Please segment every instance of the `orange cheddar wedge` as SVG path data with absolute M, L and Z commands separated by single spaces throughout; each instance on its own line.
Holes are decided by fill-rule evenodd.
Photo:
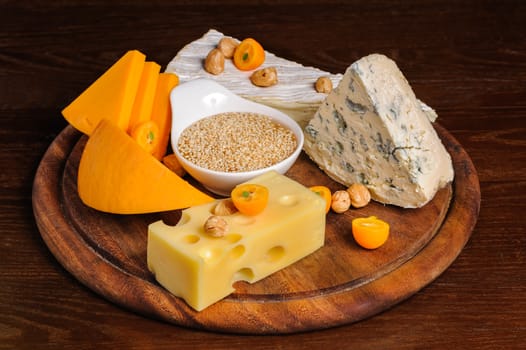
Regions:
M 159 75 L 156 93 L 151 118 L 157 125 L 159 129 L 159 142 L 157 147 L 153 152 L 154 157 L 161 160 L 166 153 L 172 124 L 172 117 L 170 101 L 170 91 L 179 84 L 179 79 L 177 75 L 172 73 L 160 73 Z
M 125 54 L 62 111 L 64 117 L 72 126 L 89 136 L 102 118 L 109 118 L 120 128 L 124 131 L 128 129 L 129 120 L 140 81 L 145 60 L 145 55 L 136 50 L 131 50 Z
M 150 120 L 157 84 L 160 69 L 160 65 L 155 62 L 148 61 L 145 62 L 132 111 L 130 117 L 128 132 L 129 134 L 138 125 Z
M 81 157 L 78 172 L 78 193 L 84 204 L 100 211 L 119 214 L 136 214 L 156 212 L 185 208 L 210 202 L 214 199 L 197 189 L 177 175 L 144 150 L 123 130 L 107 119 L 103 119 L 95 129 L 86 144 Z

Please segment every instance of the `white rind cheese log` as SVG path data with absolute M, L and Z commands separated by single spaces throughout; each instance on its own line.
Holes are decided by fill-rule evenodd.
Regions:
M 264 104 L 282 111 L 298 122 L 303 127 L 310 120 L 321 103 L 325 99 L 326 94 L 317 92 L 314 87 L 315 81 L 321 76 L 328 76 L 335 86 L 341 78 L 342 74 L 331 74 L 317 68 L 304 66 L 298 63 L 281 58 L 265 50 L 265 61 L 258 69 L 269 67 L 275 67 L 278 72 L 278 84 L 268 87 L 259 87 L 252 84 L 250 77 L 253 71 L 242 71 L 235 67 L 231 59 L 225 59 L 225 68 L 223 72 L 217 75 L 210 74 L 204 68 L 204 61 L 209 52 L 216 47 L 220 40 L 225 36 L 221 32 L 211 29 L 201 38 L 186 45 L 167 66 L 166 72 L 176 73 L 179 77 L 181 83 L 199 78 L 213 79 L 234 93 L 253 101 Z
M 421 207 L 431 200 L 438 190 L 454 179 L 454 175 L 451 158 L 444 147 L 406 79 L 393 61 L 381 54 L 372 54 L 355 62 L 348 68 L 339 84 L 327 97 L 305 129 L 305 142 L 304 149 L 314 162 L 329 176 L 336 181 L 347 186 L 356 182 L 365 184 L 369 189 L 373 199 L 382 203 L 408 208 Z
M 278 83 L 270 87 L 259 87 L 252 84 L 249 78 L 253 71 L 242 71 L 236 68 L 230 59 L 225 59 L 225 69 L 220 75 L 209 74 L 204 68 L 204 61 L 209 52 L 216 47 L 219 42 L 225 35 L 216 30 L 211 29 L 200 38 L 188 44 L 180 50 L 167 66 L 166 72 L 176 73 L 179 77 L 181 83 L 200 78 L 212 79 L 216 81 L 234 93 L 248 99 L 280 110 L 291 117 L 302 127 L 307 124 L 326 97 L 325 93 L 318 93 L 315 89 L 315 83 L 318 78 L 324 76 L 329 77 L 333 86 L 337 86 L 343 74 L 334 74 L 312 67 L 308 67 L 292 61 L 281 58 L 267 51 L 265 61 L 258 69 L 268 67 L 276 67 L 278 74 Z M 430 120 L 434 121 L 437 116 L 433 109 L 419 101 L 422 108 Z

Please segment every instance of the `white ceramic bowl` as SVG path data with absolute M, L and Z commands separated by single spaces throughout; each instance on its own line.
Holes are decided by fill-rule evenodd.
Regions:
M 216 82 L 208 79 L 196 79 L 182 84 L 173 89 L 170 96 L 172 115 L 171 143 L 175 154 L 183 168 L 194 178 L 213 193 L 223 196 L 229 196 L 232 189 L 237 185 L 271 170 L 284 174 L 294 163 L 302 150 L 304 139 L 302 129 L 292 118 L 280 111 L 265 105 L 250 101 L 235 94 Z M 224 112 L 249 112 L 263 114 L 291 130 L 295 135 L 297 142 L 297 147 L 289 157 L 269 167 L 247 172 L 225 172 L 210 170 L 199 166 L 182 157 L 177 147 L 179 136 L 186 127 L 203 118 Z

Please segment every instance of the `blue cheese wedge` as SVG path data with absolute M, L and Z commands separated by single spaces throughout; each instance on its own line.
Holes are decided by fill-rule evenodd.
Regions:
M 315 82 L 319 77 L 326 76 L 331 80 L 333 86 L 337 86 L 342 78 L 343 74 L 334 74 L 312 67 L 308 67 L 298 63 L 278 57 L 272 53 L 265 51 L 266 57 L 264 63 L 258 68 L 275 67 L 278 75 L 278 84 L 268 87 L 259 87 L 252 84 L 249 78 L 253 71 L 241 71 L 234 66 L 231 60 L 225 59 L 225 70 L 219 76 L 208 73 L 204 68 L 204 61 L 209 52 L 216 47 L 219 42 L 225 35 L 216 30 L 211 29 L 200 38 L 188 44 L 180 50 L 167 66 L 166 72 L 176 73 L 179 77 L 181 83 L 195 79 L 202 78 L 213 79 L 231 91 L 247 99 L 273 107 L 282 111 L 298 122 L 303 127 L 307 124 L 326 97 L 326 93 L 318 93 L 315 89 Z M 419 104 L 430 120 L 434 121 L 437 116 L 433 109 L 419 101 Z
M 454 173 L 450 156 L 441 142 L 410 86 L 395 62 L 383 55 L 372 54 L 353 63 L 346 71 L 340 83 L 327 97 L 305 129 L 305 140 L 304 149 L 314 162 L 329 176 L 336 181 L 347 186 L 353 183 L 362 183 L 368 187 L 374 200 L 387 204 L 408 208 L 421 207 L 431 200 L 438 190 L 454 179 Z

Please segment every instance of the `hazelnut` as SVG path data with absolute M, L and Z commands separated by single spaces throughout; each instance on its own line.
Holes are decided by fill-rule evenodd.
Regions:
M 251 75 L 250 79 L 253 84 L 257 86 L 264 87 L 268 87 L 274 85 L 278 82 L 277 72 L 276 68 L 272 67 L 267 67 L 269 68 L 264 68 L 257 70 Z
M 165 166 L 179 176 L 182 177 L 186 174 L 185 170 L 179 162 L 174 153 L 171 154 L 163 157 L 162 161 Z
M 225 57 L 221 51 L 219 49 L 215 48 L 210 51 L 207 56 L 205 60 L 204 67 L 206 71 L 212 74 L 217 75 L 223 72 L 224 70 L 225 61 Z
M 223 237 L 228 231 L 228 223 L 222 218 L 218 216 L 214 215 L 211 215 L 207 220 L 204 225 L 204 229 L 207 234 L 213 237 L 220 238 L 218 237 Z
M 371 198 L 370 192 L 367 187 L 362 184 L 358 183 L 354 183 L 346 190 L 349 194 L 352 206 L 356 208 L 360 208 L 366 206 L 370 202 Z
M 322 93 L 327 93 L 331 92 L 333 87 L 332 85 L 332 81 L 326 76 L 322 76 L 324 77 L 319 77 L 315 83 L 315 88 L 317 92 Z
M 223 37 L 219 42 L 217 46 L 217 47 L 223 54 L 225 58 L 232 58 L 237 47 L 239 43 L 234 39 L 229 37 Z
M 213 213 L 214 215 L 221 216 L 226 216 L 231 215 L 237 212 L 238 210 L 235 206 L 233 202 L 230 198 L 228 198 L 222 200 L 218 202 L 214 208 Z
M 339 191 L 335 191 L 332 195 L 332 198 L 331 207 L 334 212 L 338 213 L 342 213 L 346 211 L 350 208 L 351 202 L 351 200 L 349 194 L 346 190 L 337 190 Z

